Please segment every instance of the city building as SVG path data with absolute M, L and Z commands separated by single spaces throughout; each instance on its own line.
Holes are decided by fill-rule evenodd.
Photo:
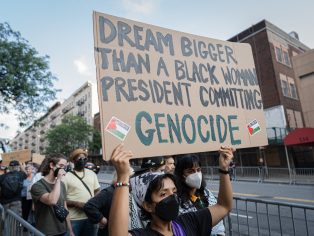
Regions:
M 89 125 L 93 126 L 94 122 L 94 115 L 99 111 L 97 90 L 96 85 L 88 81 L 85 83 L 78 89 L 68 98 L 62 103 L 61 102 L 57 102 L 52 106 L 49 109 L 47 113 L 37 120 L 28 128 L 24 131 L 18 134 L 10 143 L 12 149 L 15 150 L 25 149 L 29 149 L 33 152 L 42 154 L 47 144 L 45 137 L 45 135 L 49 129 L 53 128 L 57 125 L 61 123 L 62 119 L 67 115 L 77 115 L 83 117 Z
M 258 79 L 264 106 L 269 144 L 266 148 L 260 148 L 242 149 L 239 154 L 241 158 L 240 163 L 248 166 L 265 165 L 275 167 L 287 167 L 289 161 L 292 167 L 303 167 L 307 162 L 301 163 L 296 159 L 303 153 L 302 148 L 297 151 L 292 147 L 289 148 L 287 153 L 283 141 L 284 137 L 291 131 L 297 128 L 303 128 L 306 124 L 306 115 L 303 115 L 301 101 L 302 93 L 298 88 L 299 84 L 295 72 L 295 63 L 292 63 L 292 58 L 307 52 L 311 49 L 299 41 L 299 35 L 295 32 L 287 33 L 266 20 L 262 20 L 231 38 L 227 41 L 236 42 L 247 43 L 251 45 Z
M 314 128 L 314 105 L 313 101 L 314 95 L 313 96 L 314 86 L 314 49 L 311 50 L 304 53 L 293 57 L 292 59 L 298 91 L 299 97 L 301 104 L 303 112 L 305 127 L 310 127 Z

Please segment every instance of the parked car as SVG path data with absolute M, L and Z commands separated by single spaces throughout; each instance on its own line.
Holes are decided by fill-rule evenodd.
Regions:
M 87 162 L 85 165 L 85 168 L 89 169 L 93 171 L 94 171 L 97 175 L 100 169 L 100 166 L 96 166 L 95 164 L 91 162 Z

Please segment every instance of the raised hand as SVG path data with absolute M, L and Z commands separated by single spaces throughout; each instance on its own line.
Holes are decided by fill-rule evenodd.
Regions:
M 232 161 L 233 157 L 233 152 L 235 152 L 235 149 L 229 146 L 222 146 L 219 150 L 220 155 L 219 158 L 219 168 L 223 170 L 228 171 L 229 166 L 231 161 Z
M 115 168 L 117 172 L 118 181 L 125 181 L 129 179 L 130 167 L 130 165 L 129 160 L 133 157 L 133 153 L 130 151 L 126 151 L 122 149 L 124 148 L 123 144 L 119 144 L 114 150 L 111 156 L 111 161 Z

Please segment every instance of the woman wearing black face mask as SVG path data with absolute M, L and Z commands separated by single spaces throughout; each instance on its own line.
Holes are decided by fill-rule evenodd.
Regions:
M 175 175 L 179 178 L 178 187 L 178 194 L 180 201 L 179 215 L 190 212 L 194 212 L 201 209 L 205 208 L 209 206 L 217 204 L 217 201 L 215 197 L 206 187 L 206 183 L 203 177 L 199 157 L 194 154 L 187 154 L 183 155 L 177 155 L 177 163 L 175 169 Z M 211 234 L 212 236 L 225 235 L 225 228 L 221 220 L 217 225 L 212 228 Z
M 116 169 L 118 176 L 118 180 L 112 202 L 110 214 L 109 229 L 110 235 L 162 235 L 189 236 L 210 235 L 212 225 L 216 225 L 232 208 L 232 189 L 228 174 L 222 174 L 220 180 L 220 188 L 218 200 L 218 204 L 207 208 L 202 209 L 196 212 L 191 212 L 178 216 L 179 204 L 176 193 L 177 189 L 173 176 L 168 174 L 154 173 L 148 173 L 138 176 L 138 180 L 132 191 L 136 192 L 135 200 L 141 205 L 146 213 L 151 218 L 151 222 L 146 229 L 138 229 L 128 232 L 127 226 L 128 218 L 128 195 L 129 193 L 128 188 L 129 174 L 128 176 L 129 160 L 134 155 L 129 151 L 123 151 L 123 146 L 119 145 L 112 153 L 111 160 Z M 229 164 L 233 157 L 233 150 L 229 147 L 221 147 L 219 162 L 222 173 L 226 173 L 228 169 Z

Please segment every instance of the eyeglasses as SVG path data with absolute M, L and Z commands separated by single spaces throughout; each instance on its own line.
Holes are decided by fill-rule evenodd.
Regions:
M 87 158 L 85 157 L 81 157 L 77 159 L 77 161 L 81 161 L 82 160 L 83 161 L 87 161 Z
M 58 168 L 64 169 L 68 166 L 63 164 L 59 164 L 55 166 Z

